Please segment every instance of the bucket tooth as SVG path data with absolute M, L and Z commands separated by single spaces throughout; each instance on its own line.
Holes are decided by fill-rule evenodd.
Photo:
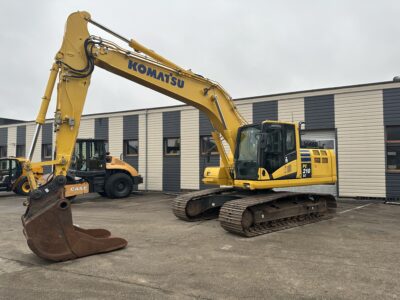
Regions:
M 63 261 L 96 254 L 117 250 L 126 247 L 127 243 L 125 239 L 117 237 L 112 237 L 110 231 L 103 229 L 84 229 L 73 224 L 72 218 L 71 205 L 69 201 L 63 197 L 63 194 L 65 181 L 63 176 L 58 176 L 49 183 L 32 192 L 29 198 L 29 204 L 25 213 L 22 217 L 23 231 L 30 249 L 38 256 L 45 259 L 55 261 Z

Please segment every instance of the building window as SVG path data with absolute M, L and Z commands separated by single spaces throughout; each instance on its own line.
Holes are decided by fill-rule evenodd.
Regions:
M 164 138 L 164 155 L 180 155 L 180 138 Z
M 124 155 L 127 156 L 138 156 L 138 147 L 139 149 L 138 140 L 136 139 L 134 140 L 124 140 Z
M 201 154 L 204 155 L 219 155 L 216 143 L 212 136 L 201 136 L 200 139 L 200 144 Z
M 0 146 L 0 158 L 5 157 L 7 157 L 7 146 Z
M 400 171 L 400 126 L 392 126 L 386 128 L 386 142 L 387 170 L 390 171 Z
M 42 144 L 42 157 L 43 161 L 45 159 L 51 159 L 52 157 L 52 144 Z
M 26 149 L 25 145 L 17 145 L 16 148 L 16 157 L 25 157 L 25 147 Z

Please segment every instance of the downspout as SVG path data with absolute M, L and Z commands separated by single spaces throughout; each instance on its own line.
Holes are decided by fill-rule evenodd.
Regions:
M 145 153 L 146 157 L 145 164 L 145 175 L 146 173 L 145 180 L 145 191 L 148 191 L 148 109 L 145 110 L 146 122 L 146 132 L 145 139 L 146 149 Z

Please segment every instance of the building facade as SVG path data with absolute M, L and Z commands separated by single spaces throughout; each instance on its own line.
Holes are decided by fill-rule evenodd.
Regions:
M 319 146 L 334 149 L 337 155 L 338 169 L 338 183 L 334 186 L 323 186 L 292 188 L 298 190 L 326 192 L 342 197 L 383 198 L 400 198 L 400 82 L 382 82 L 376 83 L 296 92 L 236 99 L 235 102 L 239 110 L 248 123 L 257 123 L 265 120 L 304 121 L 306 127 L 301 139 L 318 141 Z M 138 189 L 174 192 L 207 188 L 200 180 L 205 167 L 219 165 L 219 155 L 213 151 L 207 156 L 210 145 L 211 125 L 205 115 L 194 108 L 184 105 L 178 106 L 87 115 L 82 117 L 79 138 L 100 138 L 108 141 L 108 148 L 111 155 L 122 157 L 138 169 L 145 181 Z M 25 156 L 28 152 L 35 128 L 34 121 L 14 124 L 0 125 L 0 156 Z M 42 130 L 35 150 L 33 161 L 49 160 L 54 147 L 54 134 L 52 128 L 52 120 L 48 120 Z

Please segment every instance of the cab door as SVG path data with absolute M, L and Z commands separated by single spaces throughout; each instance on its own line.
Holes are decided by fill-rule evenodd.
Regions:
M 11 159 L 0 159 L 0 190 L 10 190 L 11 184 L 11 169 L 10 167 Z
M 22 167 L 19 161 L 15 159 L 12 159 L 6 158 L 4 159 L 0 159 L 0 190 L 5 190 L 9 191 L 12 189 L 13 185 L 16 181 L 22 174 Z
M 291 124 L 277 123 L 264 123 L 263 130 L 265 138 L 263 153 L 261 160 L 263 166 L 272 177 L 272 179 L 288 179 L 292 177 L 295 178 L 297 169 L 295 161 L 297 157 L 296 142 L 295 126 Z

